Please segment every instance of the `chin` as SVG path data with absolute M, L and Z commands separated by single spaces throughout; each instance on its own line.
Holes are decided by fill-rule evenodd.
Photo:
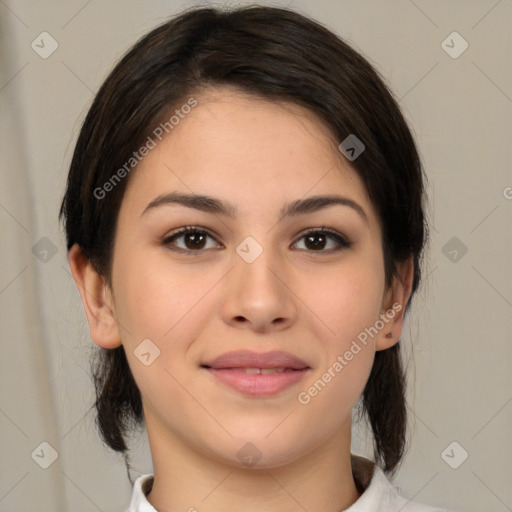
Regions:
M 285 439 L 281 436 L 275 436 L 275 439 L 270 440 L 265 434 L 259 437 L 251 438 L 246 435 L 240 438 L 235 439 L 230 442 L 232 446 L 232 452 L 234 457 L 230 457 L 229 463 L 240 468 L 253 469 L 270 469 L 284 466 L 293 462 L 300 457 L 299 448 L 298 444 L 291 442 L 291 438 Z M 300 453 L 305 448 L 301 446 Z

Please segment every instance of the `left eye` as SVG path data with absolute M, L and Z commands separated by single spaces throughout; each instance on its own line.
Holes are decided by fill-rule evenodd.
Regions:
M 304 247 L 299 249 L 311 250 L 318 252 L 322 252 L 326 250 L 337 250 L 350 247 L 351 243 L 338 233 L 328 230 L 322 229 L 320 230 L 313 230 L 301 236 L 297 242 L 293 245 L 297 245 L 300 241 L 304 240 Z

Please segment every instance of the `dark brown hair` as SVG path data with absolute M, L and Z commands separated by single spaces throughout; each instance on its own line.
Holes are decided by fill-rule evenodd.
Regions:
M 365 151 L 350 163 L 363 182 L 381 221 L 386 284 L 390 285 L 397 274 L 399 264 L 412 257 L 414 264 L 412 291 L 413 296 L 420 282 L 420 261 L 427 235 L 424 213 L 424 175 L 415 143 L 397 103 L 373 67 L 344 41 L 315 21 L 288 9 L 253 6 L 227 10 L 194 7 L 148 33 L 118 63 L 100 88 L 82 126 L 74 152 L 60 214 L 65 223 L 68 250 L 77 243 L 86 257 L 111 285 L 111 265 L 117 217 L 129 175 L 99 200 L 96 193 L 132 155 L 162 119 L 187 98 L 204 88 L 228 84 L 260 98 L 291 102 L 306 107 L 323 120 L 339 143 L 352 133 L 365 144 Z M 395 472 L 403 456 L 406 438 L 405 374 L 402 365 L 399 342 L 391 348 L 377 353 L 360 402 L 373 432 L 375 461 L 388 473 Z M 103 440 L 108 446 L 124 455 L 128 465 L 126 440 L 133 428 L 144 423 L 140 393 L 129 368 L 124 350 L 121 346 L 113 350 L 100 349 L 92 368 L 96 390 L 97 424 Z

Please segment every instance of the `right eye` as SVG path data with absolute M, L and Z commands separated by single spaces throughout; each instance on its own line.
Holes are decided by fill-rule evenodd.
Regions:
M 162 244 L 169 248 L 171 250 L 179 252 L 200 252 L 206 249 L 212 249 L 219 248 L 219 244 L 213 236 L 206 229 L 192 226 L 188 226 L 168 235 L 162 240 Z M 208 246 L 208 239 L 212 239 L 214 243 Z

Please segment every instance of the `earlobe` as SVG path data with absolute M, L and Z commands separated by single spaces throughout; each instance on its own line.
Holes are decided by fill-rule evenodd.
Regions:
M 110 289 L 104 277 L 98 273 L 90 261 L 86 259 L 80 247 L 76 243 L 70 250 L 68 254 L 68 260 L 72 274 L 79 291 L 90 328 L 90 333 L 93 340 L 96 344 L 103 348 L 112 349 L 121 345 L 118 324 L 116 320 L 114 306 Z
M 414 269 L 414 263 L 412 257 L 400 265 L 398 277 L 395 277 L 392 285 L 387 291 L 382 304 L 381 317 L 384 327 L 380 330 L 376 340 L 376 351 L 385 350 L 395 345 L 401 338 L 404 323 L 405 313 L 405 309 L 407 305 L 411 294 Z

